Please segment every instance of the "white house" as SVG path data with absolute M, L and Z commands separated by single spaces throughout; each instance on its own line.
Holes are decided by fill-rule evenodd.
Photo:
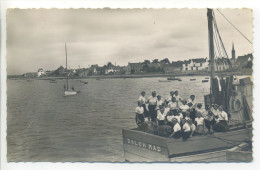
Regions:
M 39 70 L 38 68 L 37 77 L 39 77 L 45 74 L 45 72 L 41 67 Z
M 184 71 L 195 70 L 193 71 L 200 70 L 207 70 L 209 65 L 209 60 L 208 62 L 207 58 L 199 58 L 197 59 L 191 59 L 187 61 L 187 60 L 183 62 L 182 69 Z

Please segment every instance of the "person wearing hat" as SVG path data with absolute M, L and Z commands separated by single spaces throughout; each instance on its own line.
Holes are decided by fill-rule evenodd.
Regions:
M 156 122 L 157 113 L 156 112 L 156 108 L 158 100 L 157 99 L 156 93 L 154 90 L 151 94 L 151 95 L 148 99 L 148 101 L 147 101 L 149 105 L 148 104 L 149 116 L 152 122 Z
M 181 137 L 181 128 L 180 124 L 179 124 L 177 119 L 175 118 L 173 118 L 172 121 L 173 127 L 173 131 L 171 135 L 168 137 L 172 137 L 177 138 Z
M 138 100 L 140 103 L 141 101 L 141 104 L 144 110 L 144 117 L 149 119 L 149 114 L 147 110 L 146 104 L 146 100 L 145 95 L 146 94 L 144 90 L 143 92 L 142 90 L 141 95 Z

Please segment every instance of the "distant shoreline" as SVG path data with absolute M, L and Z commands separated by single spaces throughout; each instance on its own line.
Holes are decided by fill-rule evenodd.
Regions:
M 69 77 L 71 79 L 105 79 L 124 78 L 140 78 L 159 77 L 170 77 L 189 76 L 210 76 L 210 73 L 206 72 L 193 72 L 187 73 L 176 73 L 175 74 L 171 73 L 172 74 L 162 73 L 143 74 L 139 74 L 121 75 L 96 75 L 81 77 Z M 60 79 L 66 79 L 67 77 L 38 77 L 32 78 L 28 77 L 16 76 L 9 75 L 8 77 L 7 75 L 7 79 L 30 79 L 41 80 Z M 234 75 L 234 73 L 228 72 L 222 72 L 222 73 L 218 75 L 227 75 L 226 76 L 230 75 Z M 252 75 L 248 73 L 243 74 L 239 73 L 235 73 L 235 74 L 240 76 L 243 75 Z M 219 74 L 218 73 L 214 73 L 217 75 Z

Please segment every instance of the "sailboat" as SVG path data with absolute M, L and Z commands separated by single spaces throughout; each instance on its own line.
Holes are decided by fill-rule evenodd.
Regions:
M 207 13 L 209 38 L 210 73 L 210 94 L 204 96 L 205 106 L 215 103 L 223 105 L 225 109 L 229 114 L 230 118 L 228 123 L 229 131 L 210 133 L 199 136 L 194 136 L 185 140 L 181 138 L 177 139 L 160 136 L 157 134 L 155 126 L 149 126 L 152 124 L 147 124 L 146 129 L 135 128 L 135 129 L 122 129 L 124 156 L 126 161 L 133 162 L 214 162 L 221 162 L 230 161 L 227 155 L 234 147 L 241 146 L 241 143 L 247 143 L 250 145 L 252 137 L 252 83 L 250 78 L 241 79 L 235 83 L 231 75 L 220 79 L 221 83 L 221 92 L 218 88 L 219 83 L 214 70 L 215 60 L 213 32 L 219 34 L 216 30 L 216 25 L 213 9 L 207 9 Z
M 70 89 L 69 88 L 69 77 L 70 71 L 67 75 L 66 87 L 65 85 L 64 88 L 64 96 L 72 96 L 77 94 L 77 90 L 76 92 L 74 88 Z M 68 70 L 67 67 L 67 47 L 65 42 L 65 46 L 66 60 L 66 72 Z

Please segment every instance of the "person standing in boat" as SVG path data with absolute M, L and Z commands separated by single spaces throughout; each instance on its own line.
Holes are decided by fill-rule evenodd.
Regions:
M 152 122 L 156 122 L 157 112 L 156 114 L 157 99 L 156 93 L 154 90 L 151 94 L 151 95 L 148 99 L 148 101 L 147 101 L 149 105 L 148 106 L 149 112 L 149 116 Z
M 167 113 L 165 113 L 165 107 L 162 105 L 160 105 L 158 110 L 157 111 L 157 124 L 158 126 L 163 125 L 165 125 L 165 118 Z
M 168 103 L 168 108 L 169 106 L 170 110 L 178 109 L 179 107 L 175 97 L 172 97 L 172 101 Z
M 197 117 L 195 119 L 196 130 L 196 134 L 201 135 L 205 134 L 204 133 L 204 116 L 203 118 L 200 112 L 198 112 L 197 116 L 196 114 Z
M 190 108 L 187 104 L 187 100 L 184 99 L 182 102 L 182 104 L 179 108 L 183 116 L 184 119 L 186 116 L 186 112 L 188 112 Z
M 158 95 L 157 98 L 157 109 L 156 107 L 157 110 L 161 108 L 158 108 L 163 105 L 164 101 L 162 100 L 160 95 Z
M 190 108 L 190 117 L 194 123 L 195 117 L 196 119 L 196 114 L 195 109 L 197 105 L 195 98 L 195 95 L 190 95 L 190 99 L 188 101 L 188 105 Z
M 146 100 L 145 95 L 146 94 L 145 91 L 142 91 L 141 94 L 141 96 L 140 96 L 138 101 L 141 102 L 142 106 L 144 110 L 144 117 L 149 119 L 150 121 L 149 116 L 149 114 L 147 110 L 146 104 Z
M 135 110 L 136 115 L 135 119 L 136 117 L 136 123 L 138 126 L 142 124 L 143 122 L 144 124 L 144 107 L 143 109 L 142 104 L 139 100 L 138 103 L 138 105 Z
M 170 94 L 165 101 L 166 103 L 167 104 L 172 101 L 172 99 L 174 96 L 174 91 L 171 91 Z
M 223 106 L 219 106 L 219 110 L 218 117 L 216 120 L 216 122 L 214 126 L 213 125 L 213 130 L 220 132 L 223 132 L 228 130 L 228 126 L 227 121 L 228 123 L 228 117 L 227 113 L 223 110 Z
M 177 90 L 174 92 L 174 97 L 176 98 L 176 102 L 180 105 L 178 106 L 182 105 L 182 100 Z

